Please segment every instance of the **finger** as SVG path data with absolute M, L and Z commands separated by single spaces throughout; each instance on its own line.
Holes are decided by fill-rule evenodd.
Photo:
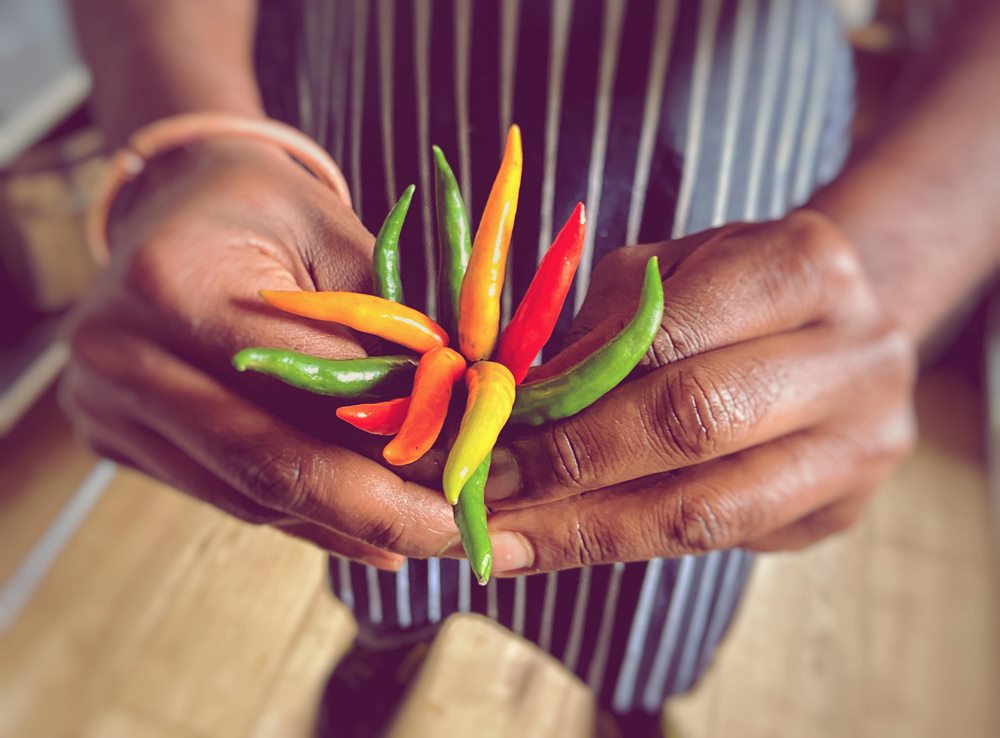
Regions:
M 88 435 L 95 450 L 121 464 L 155 477 L 195 498 L 250 524 L 259 525 L 265 524 L 317 546 L 329 553 L 367 564 L 382 570 L 397 571 L 401 568 L 403 557 L 374 547 L 318 525 L 281 514 L 250 502 L 216 478 L 209 474 L 164 442 L 161 448 L 152 448 L 153 443 L 147 438 L 141 450 L 118 436 L 108 433 L 98 426 L 89 423 Z M 166 459 L 172 453 L 177 454 L 173 460 Z M 132 434 L 139 434 L 138 429 L 133 429 Z
M 766 335 L 794 330 L 816 323 L 844 322 L 870 313 L 873 303 L 864 286 L 861 267 L 851 245 L 826 218 L 807 211 L 798 211 L 781 221 L 719 229 L 671 266 L 665 266 L 665 308 L 662 329 L 638 370 L 640 374 L 683 358 Z M 614 274 L 633 277 L 628 284 L 615 284 L 615 295 L 595 296 L 592 312 L 600 317 L 571 346 L 532 373 L 530 381 L 560 373 L 594 351 L 616 335 L 631 317 L 629 309 L 608 316 L 608 306 L 625 303 L 630 308 L 638 298 L 640 266 L 653 254 L 669 258 L 683 241 L 630 247 L 614 251 Z
M 197 464 L 173 445 L 154 432 L 138 424 L 100 415 L 100 411 L 77 399 L 80 395 L 76 394 L 64 401 L 78 419 L 77 426 L 96 450 L 120 463 L 152 476 L 245 522 L 257 525 L 266 524 L 319 546 L 327 551 L 386 570 L 397 571 L 402 563 L 402 557 L 325 528 L 254 503 Z
M 876 488 L 870 487 L 847 495 L 833 503 L 807 515 L 801 519 L 761 537 L 744 543 L 742 547 L 747 549 L 761 552 L 790 551 L 800 550 L 827 537 L 843 532 L 857 523 Z
M 908 390 L 911 365 L 906 343 L 890 331 L 876 339 L 851 342 L 837 336 L 834 329 L 820 326 L 743 343 L 671 364 L 619 388 L 580 414 L 517 437 L 494 456 L 495 470 L 488 483 L 487 497 L 495 505 L 510 507 L 548 501 L 711 460 L 816 425 L 848 409 L 855 414 L 900 399 L 881 389 L 896 386 L 900 396 Z
M 284 250 L 269 242 L 255 243 L 251 249 L 241 242 L 225 243 L 213 248 L 213 257 L 221 261 L 218 267 L 188 270 L 184 279 L 178 279 L 176 262 L 186 256 L 196 263 L 205 261 L 205 254 L 185 254 L 184 245 L 168 240 L 167 246 L 178 246 L 178 253 L 157 244 L 130 255 L 132 261 L 119 266 L 127 272 L 120 278 L 127 292 L 108 295 L 115 305 L 105 306 L 98 316 L 78 315 L 71 339 L 74 353 L 85 358 L 107 344 L 99 339 L 108 331 L 126 329 L 162 344 L 171 352 L 219 378 L 281 418 L 331 440 L 356 445 L 363 434 L 355 433 L 339 420 L 329 421 L 341 401 L 335 398 L 321 398 L 288 386 L 271 377 L 235 371 L 230 362 L 237 351 L 252 345 L 285 348 L 324 358 L 357 358 L 367 353 L 345 327 L 298 319 L 275 312 L 261 302 L 256 290 L 269 286 L 293 290 L 304 279 L 293 275 L 292 266 L 282 261 Z M 131 293 L 140 293 L 142 299 L 136 300 Z
M 152 345 L 123 334 L 104 337 L 118 346 L 119 360 L 103 368 L 104 392 L 122 399 L 141 422 L 156 431 L 213 474 L 255 502 L 313 522 L 376 547 L 409 556 L 425 558 L 445 549 L 459 538 L 450 507 L 439 492 L 404 481 L 389 470 L 353 452 L 313 438 L 292 429 L 212 379 Z
M 827 505 L 881 473 L 906 449 L 888 434 L 871 440 L 860 433 L 813 430 L 789 436 L 715 461 L 534 508 L 496 513 L 490 522 L 494 551 L 494 571 L 508 575 L 702 553 L 733 547 L 758 539 Z
M 366 564 L 383 571 L 396 572 L 400 570 L 405 559 L 400 555 L 380 550 L 356 540 L 314 524 L 296 520 L 287 520 L 271 524 L 275 528 L 287 534 L 308 542 L 333 555 Z

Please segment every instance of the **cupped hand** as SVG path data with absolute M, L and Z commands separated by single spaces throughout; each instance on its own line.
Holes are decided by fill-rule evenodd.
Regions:
M 867 498 L 911 446 L 913 433 L 911 402 L 914 362 L 913 343 L 885 319 L 849 243 L 824 215 L 800 210 L 779 221 L 756 225 L 734 225 L 672 242 L 619 249 L 600 262 L 574 328 L 575 340 L 564 353 L 534 371 L 540 377 L 559 371 L 604 343 L 622 327 L 636 304 L 644 264 L 653 253 L 659 256 L 666 296 L 662 332 L 631 379 L 575 417 L 516 435 L 497 453 L 486 496 L 497 513 L 490 520 L 496 548 L 494 571 L 510 574 L 699 553 L 738 546 L 761 550 L 798 548 L 850 525 L 858 516 Z
M 409 482 L 360 453 L 363 443 L 334 418 L 335 401 L 289 390 L 270 378 L 237 375 L 229 363 L 234 352 L 249 346 L 283 347 L 329 358 L 364 357 L 365 350 L 348 330 L 279 314 L 263 306 L 257 294 L 262 289 L 370 290 L 372 237 L 343 202 L 278 150 L 259 144 L 202 145 L 155 160 L 111 231 L 112 259 L 99 282 L 71 317 L 72 358 L 61 387 L 62 403 L 83 435 L 102 453 L 151 474 L 244 520 L 273 525 L 333 552 L 387 569 L 399 568 L 403 556 L 427 557 L 459 540 L 450 509 L 440 492 Z M 307 421 L 326 433 L 306 432 Z

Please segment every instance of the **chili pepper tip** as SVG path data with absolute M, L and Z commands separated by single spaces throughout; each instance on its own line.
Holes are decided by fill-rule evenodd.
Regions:
M 486 555 L 479 564 L 480 568 L 479 570 L 481 573 L 476 573 L 476 578 L 479 585 L 484 587 L 488 585 L 492 567 L 492 556 Z

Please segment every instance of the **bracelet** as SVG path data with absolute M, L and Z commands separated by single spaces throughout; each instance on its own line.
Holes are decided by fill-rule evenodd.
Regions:
M 87 214 L 86 231 L 88 245 L 97 263 L 105 263 L 109 257 L 107 229 L 111 208 L 122 188 L 141 174 L 150 160 L 169 151 L 213 138 L 247 139 L 270 143 L 281 148 L 321 181 L 332 189 L 350 206 L 351 200 L 346 180 L 340 170 L 325 150 L 305 134 L 290 126 L 272 119 L 255 119 L 220 113 L 193 113 L 174 116 L 153 122 L 134 132 L 126 145 L 111 156 L 102 175 L 95 188 L 93 199 Z

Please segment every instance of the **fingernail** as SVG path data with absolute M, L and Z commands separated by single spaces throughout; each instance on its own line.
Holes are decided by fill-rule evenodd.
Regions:
M 534 553 L 527 541 L 522 535 L 510 532 L 500 532 L 492 535 L 493 555 L 493 572 L 499 573 L 515 572 L 531 568 L 534 562 Z
M 521 484 L 520 471 L 513 454 L 505 449 L 498 449 L 494 451 L 489 475 L 484 492 L 485 498 L 490 501 L 504 500 L 515 495 L 519 489 Z

